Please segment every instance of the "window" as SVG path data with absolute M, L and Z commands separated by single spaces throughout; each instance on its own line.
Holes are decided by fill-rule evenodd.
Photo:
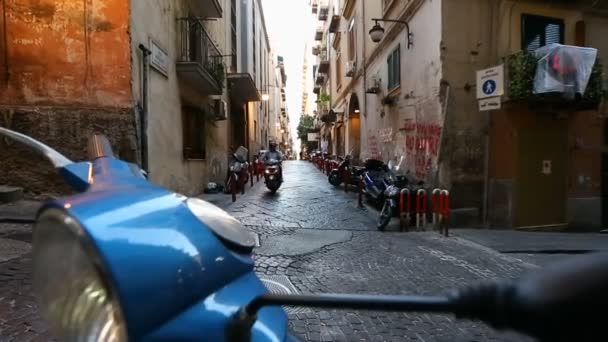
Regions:
M 564 22 L 562 19 L 526 14 L 522 14 L 522 50 L 531 52 L 541 47 L 554 43 L 564 44 Z
M 400 66 L 400 45 L 398 45 L 389 56 L 387 60 L 388 72 L 388 89 L 391 90 L 396 88 L 400 86 L 401 73 Z
M 185 159 L 206 159 L 206 145 L 205 122 L 205 113 L 198 108 L 188 107 L 182 107 L 183 127 L 183 151 Z
M 348 28 L 348 57 L 349 61 L 355 61 L 356 59 L 356 35 L 355 18 L 353 17 L 350 22 Z

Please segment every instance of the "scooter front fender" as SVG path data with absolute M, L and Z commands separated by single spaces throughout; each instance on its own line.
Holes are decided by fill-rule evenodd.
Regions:
M 217 292 L 192 306 L 156 331 L 141 340 L 146 342 L 177 341 L 192 342 L 211 341 L 226 341 L 226 327 L 229 320 L 243 304 L 249 302 L 259 295 L 267 293 L 266 288 L 253 271 L 246 274 Z M 278 307 L 268 307 L 260 310 L 257 320 L 252 329 L 252 342 L 280 342 L 295 341 L 293 336 L 288 336 L 286 329 L 287 325 L 287 318 L 282 308 Z

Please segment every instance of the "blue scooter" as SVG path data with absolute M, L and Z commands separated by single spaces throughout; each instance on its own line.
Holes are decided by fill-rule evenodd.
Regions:
M 390 175 L 390 171 L 387 164 L 382 161 L 373 159 L 369 159 L 365 161 L 365 171 L 362 175 L 363 181 L 363 190 L 367 198 L 374 204 L 378 206 L 384 203 L 384 194 L 387 187 L 391 185 Z
M 606 340 L 608 336 L 602 315 L 588 314 L 590 306 L 608 307 L 608 254 L 597 254 L 576 258 L 513 282 L 494 282 L 466 288 L 448 295 L 432 297 L 353 295 L 294 295 L 270 294 L 255 273 L 252 253 L 256 240 L 239 222 L 220 209 L 202 200 L 183 196 L 148 182 L 138 166 L 114 158 L 109 142 L 102 136 L 93 136 L 89 142 L 89 162 L 74 162 L 42 143 L 22 134 L 0 127 L 0 133 L 31 147 L 48 158 L 66 180 L 79 194 L 48 202 L 40 210 L 33 233 L 33 280 L 41 311 L 55 337 L 63 341 L 241 341 L 266 342 L 297 341 L 287 330 L 287 317 L 281 306 L 287 305 L 323 308 L 451 313 L 460 318 L 479 319 L 498 329 L 514 329 L 545 341 Z

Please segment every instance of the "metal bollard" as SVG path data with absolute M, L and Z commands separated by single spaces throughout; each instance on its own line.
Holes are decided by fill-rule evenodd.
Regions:
M 359 190 L 358 199 L 358 207 L 360 208 L 364 208 L 363 203 L 363 189 L 364 187 L 363 182 L 363 178 L 360 178 L 358 184 L 358 192 Z
M 449 237 L 448 227 L 450 211 L 450 207 L 449 190 L 442 190 L 440 196 L 440 222 L 441 228 L 440 232 L 443 232 L 444 236 Z
M 410 216 L 411 208 L 411 201 L 410 190 L 407 188 L 403 188 L 400 193 L 400 231 L 402 231 L 404 227 L 408 230 L 411 220 Z
M 440 203 L 441 189 L 437 188 L 432 191 L 432 221 L 433 227 L 437 227 L 440 221 Z
M 231 172 L 230 174 L 230 178 L 231 182 L 230 183 L 232 198 L 232 202 L 235 202 L 236 200 L 237 187 L 236 180 L 236 174 L 235 172 Z
M 348 193 L 348 188 L 350 184 L 352 177 L 351 169 L 347 168 L 342 171 L 343 175 L 342 178 L 344 182 L 344 189 L 345 193 Z
M 254 168 L 253 164 L 250 164 L 249 168 L 249 172 L 250 184 L 252 188 L 254 184 L 253 176 L 254 174 Z
M 426 213 L 427 209 L 426 196 L 426 190 L 422 189 L 417 190 L 416 205 L 416 226 L 418 229 L 426 227 Z

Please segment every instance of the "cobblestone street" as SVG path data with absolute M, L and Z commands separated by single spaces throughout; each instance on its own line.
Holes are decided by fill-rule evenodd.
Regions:
M 434 232 L 401 233 L 393 231 L 382 233 L 375 230 L 376 210 L 357 208 L 357 194 L 331 187 L 322 173 L 306 162 L 295 161 L 285 163 L 285 185 L 274 195 L 267 191 L 261 180 L 235 203 L 227 206 L 228 211 L 242 221 L 245 226 L 259 235 L 260 245 L 255 251 L 258 273 L 273 291 L 307 293 L 430 294 L 439 294 L 454 288 L 485 280 L 517 277 L 526 272 L 538 268 L 534 259 L 526 257 L 525 253 L 511 254 L 498 252 L 500 249 L 513 250 L 497 244 L 517 238 L 507 236 L 487 241 L 485 235 L 473 231 L 455 230 L 451 238 L 445 238 Z M 423 314 L 325 310 L 288 308 L 291 330 L 306 341 L 529 341 L 524 337 L 511 333 L 498 333 L 478 322 L 456 321 L 450 316 Z M 31 231 L 30 224 L 0 224 L 0 341 L 50 341 L 44 322 L 38 316 L 29 274 Z
M 518 259 L 509 257 L 477 244 L 457 237 L 446 239 L 433 232 L 416 233 L 378 232 L 375 228 L 376 211 L 358 209 L 356 195 L 330 186 L 323 174 L 307 162 L 289 162 L 285 170 L 286 185 L 274 196 L 259 186 L 228 210 L 260 236 L 261 246 L 256 252 L 257 270 L 261 277 L 282 281 L 303 293 L 435 294 L 473 282 L 499 278 L 513 278 L 537 266 Z M 307 341 L 527 341 L 520 336 L 495 332 L 481 324 L 473 322 L 456 322 L 449 316 L 352 311 L 290 310 L 290 323 L 292 330 Z

